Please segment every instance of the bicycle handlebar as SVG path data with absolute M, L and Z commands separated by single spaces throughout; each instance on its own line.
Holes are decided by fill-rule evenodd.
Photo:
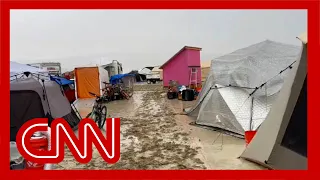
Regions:
M 90 92 L 88 93 L 96 97 L 100 97 L 94 93 Z

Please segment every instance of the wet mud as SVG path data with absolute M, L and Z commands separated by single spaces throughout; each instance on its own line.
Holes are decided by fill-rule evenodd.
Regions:
M 80 164 L 74 159 L 68 148 L 65 149 L 65 157 L 64 161 L 57 165 L 55 169 L 206 169 L 205 163 L 201 160 L 199 151 L 201 148 L 193 143 L 190 137 L 190 132 L 184 130 L 177 124 L 175 111 L 171 108 L 166 99 L 166 94 L 163 90 L 162 86 L 152 85 L 140 85 L 135 87 L 134 96 L 129 100 L 121 100 L 112 102 L 107 104 L 110 117 L 121 117 L 121 156 L 119 161 L 115 164 L 108 164 L 104 162 L 97 150 L 93 147 L 93 159 L 87 164 Z

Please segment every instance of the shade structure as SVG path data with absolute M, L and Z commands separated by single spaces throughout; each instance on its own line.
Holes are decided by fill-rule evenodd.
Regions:
M 105 86 L 104 82 L 105 83 L 109 83 L 109 78 L 108 71 L 104 69 L 101 67 L 96 66 L 94 67 L 81 67 L 75 68 L 75 80 L 76 94 L 76 98 L 93 98 L 93 96 L 88 92 L 91 92 L 101 96 L 102 94 L 102 90 Z
M 14 79 L 19 78 L 22 76 L 24 76 L 23 73 L 28 72 L 35 75 L 39 76 L 39 77 L 44 79 L 48 79 L 48 72 L 45 70 L 23 64 L 12 61 L 10 61 L 10 80 Z
M 242 158 L 259 163 L 260 164 L 273 169 L 290 170 L 303 170 L 307 169 L 307 99 L 307 45 L 308 43 L 307 36 L 306 34 L 299 38 L 303 43 L 301 54 L 289 75 L 286 79 L 278 98 L 274 103 L 266 119 L 262 124 L 252 141 L 241 155 Z
M 235 51 L 231 53 L 212 60 L 209 74 L 195 105 L 190 108 L 186 108 L 185 111 L 189 116 L 194 116 L 196 119 L 195 123 L 199 125 L 203 125 L 221 129 L 239 135 L 243 137 L 245 132 L 251 130 L 256 130 L 265 119 L 270 110 L 282 87 L 285 79 L 291 70 L 289 67 L 294 66 L 300 52 L 300 47 L 267 40 Z

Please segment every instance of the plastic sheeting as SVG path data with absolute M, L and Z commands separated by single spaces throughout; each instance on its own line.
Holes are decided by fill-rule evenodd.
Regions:
M 230 131 L 242 135 L 248 130 L 256 130 L 265 119 L 269 111 L 272 104 L 281 88 L 290 68 L 287 68 L 291 65 L 299 58 L 300 47 L 267 40 L 236 51 L 213 60 L 211 65 L 210 72 L 203 87 L 195 106 L 185 110 L 188 115 L 197 117 L 196 123 L 202 125 L 210 126 Z
M 111 76 L 110 81 L 111 84 L 115 84 L 119 83 L 119 81 L 123 79 L 123 78 L 128 76 L 131 77 L 135 77 L 135 75 L 129 74 L 116 74 L 118 75 Z
M 58 84 L 63 86 L 64 85 L 74 84 L 74 81 L 73 80 L 69 80 L 65 78 L 54 76 L 50 76 L 50 80 L 57 82 Z
M 100 95 L 102 95 L 102 89 L 105 88 L 105 84 L 103 83 L 108 83 L 110 82 L 109 78 L 110 79 L 108 71 L 101 67 L 98 67 L 99 73 L 100 89 Z

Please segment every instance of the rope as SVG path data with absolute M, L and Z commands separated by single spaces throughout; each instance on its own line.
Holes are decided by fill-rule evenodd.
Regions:
M 223 148 L 224 143 L 223 140 L 223 134 L 221 131 L 216 138 L 214 140 L 212 144 L 213 145 L 221 135 L 221 139 L 220 150 L 224 149 Z
M 212 85 L 208 91 L 207 91 L 205 95 L 200 101 L 193 109 L 186 113 L 188 114 L 194 111 L 204 100 L 208 94 L 212 89 L 217 89 L 231 87 L 245 89 L 254 89 L 249 95 L 242 105 L 241 106 L 236 112 L 235 115 L 238 113 L 247 101 L 256 91 L 264 86 L 269 82 L 276 77 L 280 75 L 287 70 L 292 68 L 293 64 L 297 61 L 293 61 L 290 65 L 283 69 L 276 75 L 269 79 L 265 82 L 263 83 L 259 86 L 252 88 L 254 87 L 249 87 L 235 86 L 230 84 L 226 86 L 218 88 L 216 85 Z
M 52 115 L 49 103 L 47 95 L 45 86 L 44 81 L 45 80 L 42 80 L 43 88 L 42 86 L 43 90 L 43 94 L 44 92 L 43 97 L 46 97 L 47 100 L 46 100 L 48 107 L 50 116 L 52 117 Z M 45 98 L 44 99 L 45 101 Z
M 279 72 L 279 73 L 268 80 L 260 85 L 261 86 L 256 87 L 254 91 L 250 93 L 246 100 L 244 102 L 236 112 L 235 115 L 235 117 L 242 108 L 247 101 L 257 90 L 263 88 L 261 87 L 265 86 L 266 89 L 267 87 L 265 85 L 269 82 L 276 77 L 280 75 L 284 72 L 289 69 L 292 69 L 292 65 L 297 61 L 292 62 L 289 66 L 288 66 Z

